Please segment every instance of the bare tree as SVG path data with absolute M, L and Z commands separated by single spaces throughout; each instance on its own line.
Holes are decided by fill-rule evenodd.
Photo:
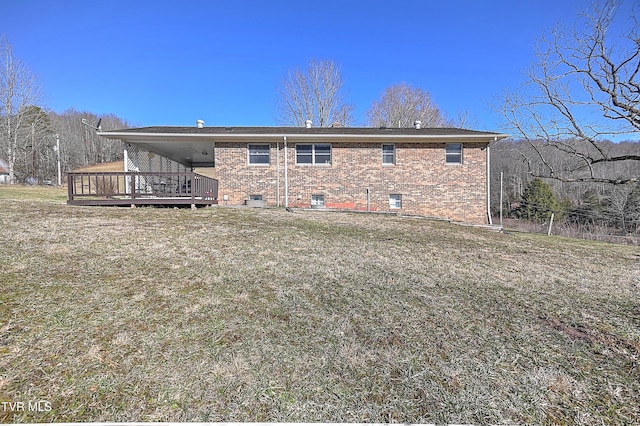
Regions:
M 9 178 L 10 183 L 15 183 L 15 168 L 19 153 L 21 131 L 28 120 L 30 108 L 36 104 L 40 96 L 40 91 L 35 77 L 29 69 L 17 59 L 13 55 L 11 46 L 4 38 L 0 38 L 0 127 L 1 131 L 0 142 L 0 154 L 8 164 Z
M 513 134 L 530 142 L 538 158 L 544 165 L 542 172 L 532 174 L 568 182 L 601 182 L 621 184 L 640 180 L 640 167 L 634 167 L 635 172 L 623 177 L 612 178 L 602 176 L 608 166 L 614 163 L 627 161 L 640 162 L 640 152 L 613 156 L 602 141 L 608 138 L 626 136 L 630 138 L 640 133 L 640 44 L 639 25 L 635 11 L 625 11 L 623 19 L 633 18 L 626 31 L 619 33 L 613 24 L 622 3 L 615 0 L 605 0 L 603 4 L 595 7 L 591 12 L 582 14 L 577 27 L 572 31 L 557 26 L 541 43 L 537 55 L 537 63 L 528 74 L 528 81 L 522 93 L 509 94 L 505 96 L 502 112 Z M 557 168 L 539 148 L 539 141 L 571 155 L 577 160 L 571 168 Z
M 297 126 L 304 126 L 307 120 L 311 120 L 315 126 L 326 127 L 338 123 L 345 126 L 349 126 L 354 122 L 353 113 L 353 106 L 344 101 L 342 92 L 343 84 L 339 66 L 335 62 L 328 60 L 312 60 L 304 71 L 298 68 L 287 71 L 287 75 L 283 80 L 279 89 L 278 120 L 282 125 Z
M 475 129 L 479 128 L 479 124 L 478 119 L 467 110 L 457 112 L 457 117 L 450 121 L 451 126 L 458 128 L 467 129 Z
M 53 130 L 59 135 L 61 150 L 61 163 L 63 171 L 70 171 L 76 168 L 97 163 L 114 161 L 123 158 L 123 147 L 121 142 L 113 141 L 97 136 L 93 130 L 82 124 L 83 119 L 89 123 L 95 123 L 100 119 L 102 128 L 107 130 L 130 127 L 128 122 L 114 115 L 103 115 L 99 117 L 89 112 L 81 112 L 71 109 L 60 113 L 50 112 L 49 117 L 51 121 Z
M 393 85 L 387 88 L 382 94 L 379 100 L 374 101 L 367 113 L 368 121 L 369 125 L 375 127 L 412 127 L 416 120 L 421 121 L 421 125 L 425 127 L 446 127 L 448 124 L 437 105 L 433 102 L 429 93 L 422 89 L 413 87 L 405 83 Z

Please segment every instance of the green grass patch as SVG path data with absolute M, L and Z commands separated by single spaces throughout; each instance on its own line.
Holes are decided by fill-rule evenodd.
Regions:
M 503 234 L 440 222 L 390 216 L 215 207 L 203 209 L 85 208 L 40 201 L 37 196 L 8 196 L 1 187 L 0 226 L 0 401 L 49 401 L 51 411 L 0 411 L 3 422 L 204 421 L 496 423 L 625 424 L 640 418 L 640 299 L 640 251 L 633 247 L 523 234 Z M 57 195 L 46 194 L 45 201 L 55 201 Z
M 68 196 L 66 187 L 42 186 L 8 185 L 0 184 L 0 200 L 33 200 L 55 202 L 66 202 Z

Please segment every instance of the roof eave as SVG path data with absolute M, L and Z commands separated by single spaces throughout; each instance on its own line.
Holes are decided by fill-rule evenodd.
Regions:
M 509 135 L 496 133 L 464 135 L 437 134 L 433 135 L 417 134 L 413 135 L 407 134 L 369 134 L 365 135 L 353 134 L 323 134 L 275 133 L 236 133 L 232 134 L 224 133 L 151 133 L 129 132 L 97 132 L 98 136 L 133 143 L 137 142 L 182 141 L 207 140 L 220 142 L 229 141 L 268 140 L 279 141 L 285 138 L 293 142 L 301 140 L 321 140 L 363 142 L 383 140 L 390 140 L 420 143 L 437 143 L 443 140 L 466 142 L 483 142 L 488 143 L 509 137 Z

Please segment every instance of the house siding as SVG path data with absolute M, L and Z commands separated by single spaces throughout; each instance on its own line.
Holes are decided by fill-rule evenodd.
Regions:
M 473 223 L 486 223 L 487 200 L 486 143 L 463 143 L 463 164 L 446 164 L 445 153 L 445 143 L 418 144 L 414 143 L 396 143 L 396 165 L 382 164 L 382 143 L 332 143 L 332 165 L 296 165 L 296 142 L 288 142 L 287 147 L 287 157 L 289 205 L 293 207 L 310 207 L 312 195 L 324 195 L 325 207 L 332 208 L 367 210 L 367 187 L 370 192 L 370 209 L 374 211 L 400 211 L 405 214 L 426 215 Z M 270 165 L 248 165 L 248 143 L 217 142 L 215 148 L 215 175 L 219 182 L 219 199 L 221 204 L 243 204 L 250 195 L 261 195 L 268 205 L 285 205 L 284 162 L 285 158 L 283 143 L 270 143 Z M 389 194 L 402 194 L 402 209 L 390 209 Z M 255 144 L 267 144 L 256 139 Z

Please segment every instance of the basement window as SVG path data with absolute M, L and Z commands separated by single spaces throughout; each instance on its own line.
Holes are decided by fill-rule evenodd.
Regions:
M 463 160 L 463 145 L 458 143 L 456 144 L 446 144 L 446 164 L 462 164 Z
M 254 165 L 270 165 L 270 146 L 267 144 L 248 144 L 249 160 L 249 164 Z
M 315 165 L 324 164 L 331 165 L 331 144 L 298 144 L 296 147 L 296 164 L 300 165 L 303 164 L 310 164 Z
M 255 201 L 259 201 L 263 200 L 263 196 L 261 195 L 253 194 L 255 195 L 249 195 L 249 200 Z
M 389 197 L 389 205 L 390 209 L 401 209 L 402 207 L 402 195 L 400 194 L 390 194 Z
M 311 200 L 311 206 L 314 207 L 323 207 L 325 204 L 324 199 L 324 195 L 312 195 Z

